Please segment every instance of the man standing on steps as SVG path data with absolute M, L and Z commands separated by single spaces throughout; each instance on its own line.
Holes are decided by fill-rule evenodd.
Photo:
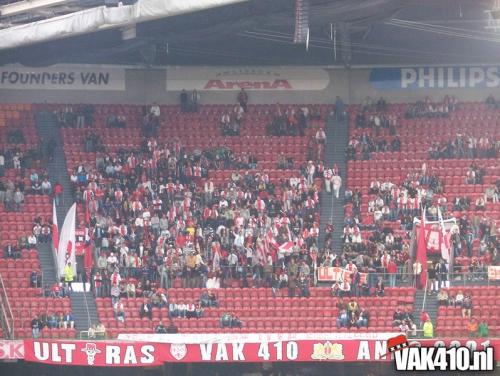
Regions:
M 54 186 L 53 192 L 54 196 L 55 205 L 58 206 L 60 205 L 58 204 L 63 204 L 62 199 L 63 188 L 61 184 L 58 182 L 56 182 Z
M 338 96 L 336 97 L 335 106 L 335 114 L 337 121 L 343 121 L 344 117 L 345 109 L 344 104 L 340 97 Z
M 413 278 L 412 285 L 418 289 L 420 288 L 420 276 L 422 272 L 422 265 L 417 259 L 413 264 L 413 274 L 412 272 Z
M 328 169 L 325 169 L 324 173 L 323 173 L 325 181 L 325 189 L 327 193 L 330 193 L 331 191 L 331 185 L 333 176 L 333 172 L 331 168 L 326 168 Z
M 72 265 L 70 261 L 65 267 L 64 270 L 63 275 L 64 273 L 64 279 L 70 291 L 71 290 L 72 292 L 72 284 L 74 277 L 74 275 Z
M 397 270 L 397 266 L 394 260 L 390 259 L 387 265 L 387 272 L 389 275 L 389 283 L 390 287 L 395 287 L 396 283 Z
M 342 183 L 342 179 L 339 174 L 332 176 L 333 192 L 334 196 L 338 199 L 339 198 L 339 194 Z

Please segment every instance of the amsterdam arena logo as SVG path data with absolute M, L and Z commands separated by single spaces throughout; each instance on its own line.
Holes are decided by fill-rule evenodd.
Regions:
M 344 358 L 343 349 L 343 345 L 339 343 L 332 343 L 328 341 L 324 343 L 318 343 L 314 344 L 313 349 L 313 353 L 311 356 L 312 359 L 317 360 L 343 360 Z

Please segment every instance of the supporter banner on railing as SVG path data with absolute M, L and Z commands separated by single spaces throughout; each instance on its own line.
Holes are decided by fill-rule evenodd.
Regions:
M 459 230 L 455 217 L 440 221 L 426 221 L 425 226 L 425 234 L 427 251 L 428 253 L 441 254 L 442 258 L 449 261 L 450 255 L 451 240 L 450 240 L 452 232 Z M 419 235 L 420 220 L 416 217 L 414 221 L 417 230 L 415 234 Z
M 338 282 L 345 281 L 350 282 L 351 280 L 352 271 L 338 267 L 317 267 L 317 277 L 318 281 L 327 282 Z M 367 280 L 367 273 L 360 273 L 360 282 L 363 283 Z
M 500 266 L 488 266 L 488 279 L 491 280 L 500 280 Z
M 242 339 L 236 340 L 239 335 L 234 335 L 235 340 L 226 342 L 222 341 L 205 342 L 202 335 L 198 335 L 199 339 L 197 343 L 189 343 L 177 341 L 168 343 L 147 342 L 99 341 L 25 340 L 25 361 L 59 365 L 100 366 L 128 367 L 137 366 L 157 366 L 164 363 L 185 362 L 209 362 L 216 363 L 253 362 L 283 362 L 298 361 L 303 362 L 326 361 L 345 361 L 349 362 L 368 361 L 390 361 L 391 357 L 387 355 L 387 339 L 395 335 L 384 334 L 385 339 L 336 339 L 334 335 L 317 333 L 317 339 L 263 340 L 259 342 L 249 342 Z M 489 346 L 495 347 L 495 359 L 500 361 L 500 339 L 491 340 L 479 339 L 435 340 L 409 340 L 411 346 L 440 346 L 455 347 L 466 346 L 475 350 L 481 350 Z M 174 336 L 181 340 L 185 335 L 161 335 L 168 338 Z
M 96 67 L 74 66 L 55 66 L 45 68 L 29 68 L 18 66 L 8 66 L 0 68 L 0 90 L 5 89 L 25 89 L 34 90 L 39 89 L 48 90 L 95 90 L 100 91 L 104 90 L 121 91 L 125 90 L 125 72 L 124 68 L 100 66 Z
M 500 87 L 500 66 L 478 66 L 462 67 L 442 66 L 440 67 L 415 67 L 393 68 L 380 68 L 372 69 L 370 73 L 370 82 L 373 87 L 378 90 L 400 90 L 437 89 L 456 89 L 483 88 L 488 89 Z
M 328 72 L 324 69 L 314 68 L 271 67 L 168 67 L 166 87 L 167 91 L 180 91 L 183 89 L 190 91 L 194 89 L 201 91 L 238 91 L 242 89 L 251 91 L 255 90 L 268 91 L 314 91 L 323 90 L 328 87 L 330 80 Z
M 15 360 L 24 358 L 24 342 L 20 340 L 0 340 L 0 360 Z

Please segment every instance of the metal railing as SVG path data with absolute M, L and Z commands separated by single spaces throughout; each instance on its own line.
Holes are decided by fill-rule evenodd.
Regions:
M 55 270 L 57 281 L 60 281 L 61 279 L 57 257 L 57 255 L 55 251 L 54 250 L 54 245 L 51 238 L 50 245 L 51 243 L 51 248 L 50 253 L 51 251 L 53 261 L 55 268 Z M 59 230 L 60 232 L 60 229 Z
M 89 309 L 88 303 L 86 295 L 86 290 L 85 283 L 83 289 L 84 289 L 83 294 L 86 310 L 88 322 L 88 326 L 90 329 L 91 323 L 92 325 L 91 321 Z
M 450 285 L 453 286 L 481 285 L 492 286 L 500 286 L 500 280 L 492 280 L 488 278 L 488 271 L 469 271 L 467 272 L 454 272 L 450 273 L 449 277 Z
M 96 340 L 106 340 L 106 332 L 102 332 L 96 331 L 95 332 L 93 336 L 90 336 L 90 331 L 88 330 L 78 331 L 78 339 L 81 340 L 89 340 L 87 339 Z
M 9 338 L 13 339 L 15 334 L 14 331 L 14 316 L 13 316 L 6 289 L 3 280 L 1 273 L 0 274 L 0 304 L 2 312 L 2 318 L 6 326 L 7 332 Z

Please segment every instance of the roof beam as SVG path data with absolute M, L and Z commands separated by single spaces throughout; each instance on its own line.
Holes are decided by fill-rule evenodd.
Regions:
M 0 50 L 10 48 L 89 33 L 111 28 L 116 28 L 147 21 L 200 11 L 207 9 L 249 1 L 248 0 L 139 0 L 133 5 L 126 5 L 110 8 L 103 6 L 85 9 L 80 11 L 0 30 Z
M 22 1 L 19 1 L 1 6 L 0 7 L 0 17 L 12 16 L 28 12 L 39 10 L 45 8 L 61 5 L 70 2 L 70 0 L 26 0 Z

